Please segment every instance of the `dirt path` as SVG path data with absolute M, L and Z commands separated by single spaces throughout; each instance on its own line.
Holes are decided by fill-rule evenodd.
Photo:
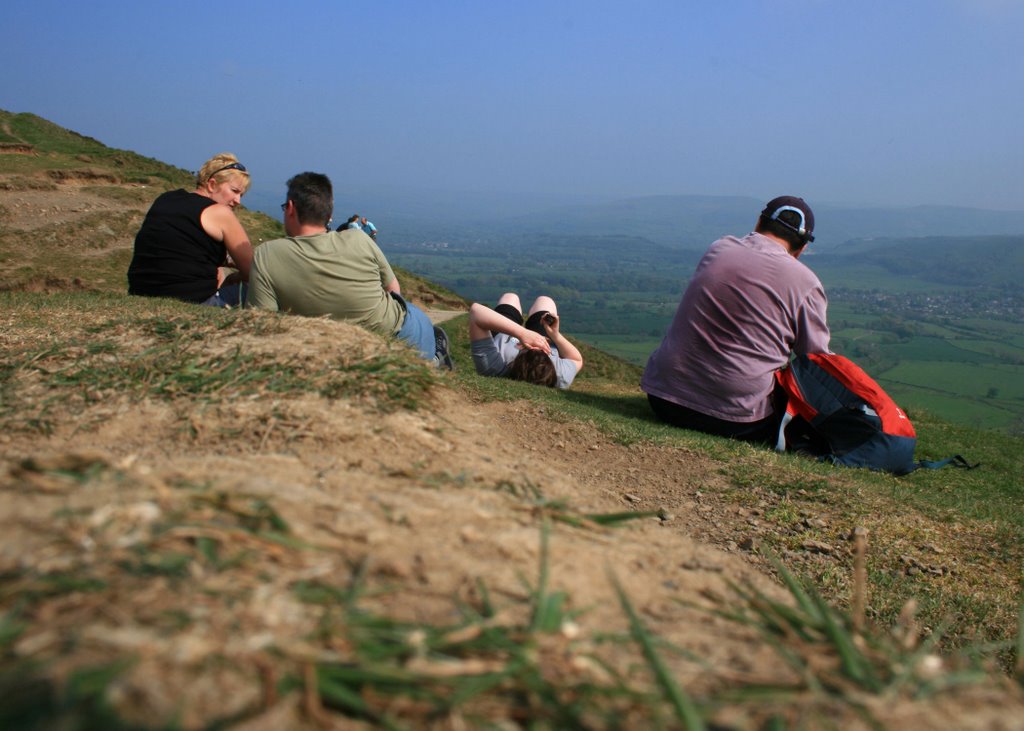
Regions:
M 439 324 L 459 316 L 465 314 L 466 310 L 428 310 L 427 313 L 429 317 L 434 324 Z

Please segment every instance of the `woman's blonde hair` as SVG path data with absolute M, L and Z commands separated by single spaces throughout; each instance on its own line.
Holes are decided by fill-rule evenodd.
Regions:
M 218 183 L 223 183 L 233 176 L 239 176 L 243 182 L 243 192 L 247 191 L 251 182 L 249 173 L 234 154 L 225 152 L 214 156 L 203 165 L 197 175 L 197 187 L 201 188 L 211 179 Z

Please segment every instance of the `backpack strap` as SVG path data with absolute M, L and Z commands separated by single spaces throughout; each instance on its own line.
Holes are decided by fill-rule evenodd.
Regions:
M 786 452 L 787 444 L 785 430 L 789 423 L 793 420 L 794 414 L 787 409 L 784 413 L 779 426 L 775 448 L 776 452 Z
M 936 469 L 944 467 L 948 465 L 969 470 L 979 467 L 981 463 L 970 464 L 965 458 L 960 455 L 954 455 L 945 459 L 933 461 L 920 461 L 916 463 L 915 468 Z

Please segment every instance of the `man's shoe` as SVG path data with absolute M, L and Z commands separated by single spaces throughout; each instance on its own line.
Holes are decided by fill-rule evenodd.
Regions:
M 454 370 L 454 364 L 450 353 L 450 349 L 448 337 L 445 331 L 440 327 L 435 325 L 433 328 L 435 337 L 435 357 L 439 367 L 443 367 L 449 370 Z

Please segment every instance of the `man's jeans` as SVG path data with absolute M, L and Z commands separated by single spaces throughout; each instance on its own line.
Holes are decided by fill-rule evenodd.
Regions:
M 405 319 L 396 336 L 419 350 L 422 358 L 427 359 L 434 359 L 436 352 L 435 336 L 432 323 L 427 315 L 413 304 L 396 295 L 391 294 L 404 305 L 406 312 Z
M 240 308 L 244 306 L 247 293 L 247 287 L 243 284 L 235 284 L 223 286 L 208 299 L 200 304 L 208 306 L 221 307 L 233 307 Z

